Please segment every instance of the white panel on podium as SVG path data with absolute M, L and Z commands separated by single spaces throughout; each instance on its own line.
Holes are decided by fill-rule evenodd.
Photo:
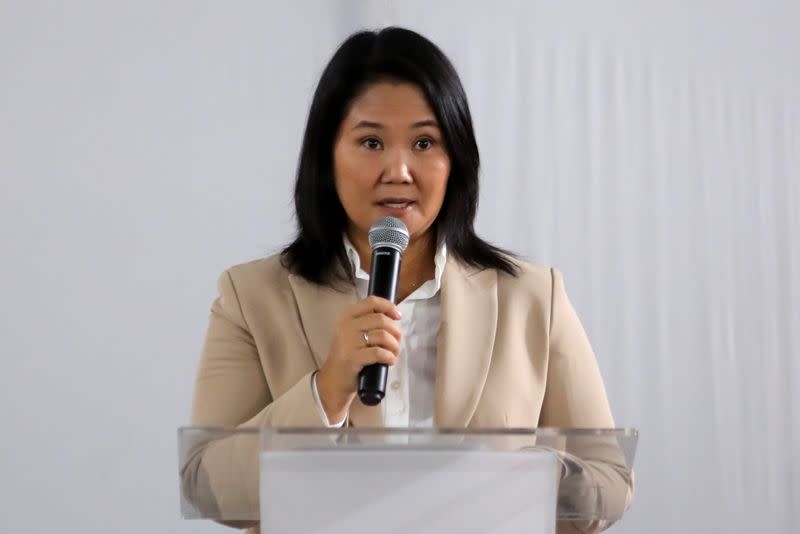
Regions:
M 260 512 L 262 533 L 304 533 L 337 534 L 376 531 L 391 533 L 435 533 L 452 532 L 553 534 L 556 523 L 556 503 L 560 465 L 554 452 L 531 451 L 524 454 L 483 450 L 389 448 L 279 451 L 263 451 L 261 457 Z

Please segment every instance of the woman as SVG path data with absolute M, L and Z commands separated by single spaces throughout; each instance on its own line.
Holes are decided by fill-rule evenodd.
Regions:
M 472 229 L 477 209 L 479 157 L 466 97 L 455 70 L 442 52 L 426 38 L 405 29 L 390 28 L 377 32 L 360 32 L 345 40 L 323 72 L 311 106 L 300 158 L 295 193 L 298 236 L 280 255 L 233 267 L 221 276 L 198 375 L 192 417 L 192 425 L 237 427 L 292 426 L 543 427 L 614 427 L 614 423 L 593 352 L 565 292 L 561 275 L 555 270 L 522 262 L 481 240 Z M 366 295 L 370 253 L 367 235 L 372 222 L 388 214 L 402 219 L 409 229 L 410 242 L 403 256 L 397 304 Z M 356 396 L 357 375 L 365 365 L 379 362 L 390 366 L 388 395 L 378 407 L 365 406 Z

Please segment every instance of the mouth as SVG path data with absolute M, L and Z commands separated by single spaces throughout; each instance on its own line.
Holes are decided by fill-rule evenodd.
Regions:
M 376 204 L 381 207 L 390 209 L 395 210 L 404 210 L 408 208 L 416 202 L 412 199 L 404 198 L 386 198 L 377 202 Z

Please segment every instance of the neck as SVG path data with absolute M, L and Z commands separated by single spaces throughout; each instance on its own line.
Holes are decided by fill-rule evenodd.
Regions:
M 397 303 L 401 302 L 409 295 L 426 281 L 435 277 L 435 257 L 437 245 L 435 230 L 429 230 L 425 234 L 411 239 L 402 257 L 397 293 Z M 358 253 L 362 267 L 368 273 L 371 269 L 371 249 L 368 239 L 368 234 L 364 234 L 348 231 L 348 237 Z

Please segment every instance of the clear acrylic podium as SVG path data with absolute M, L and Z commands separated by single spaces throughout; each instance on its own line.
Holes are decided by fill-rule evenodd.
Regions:
M 371 530 L 386 532 L 480 532 L 545 534 L 598 531 L 619 519 L 631 503 L 633 482 L 632 468 L 638 435 L 635 429 L 377 429 L 266 428 L 234 429 L 185 427 L 178 430 L 181 513 L 187 519 L 210 519 L 236 527 L 260 527 L 260 532 L 338 533 Z

